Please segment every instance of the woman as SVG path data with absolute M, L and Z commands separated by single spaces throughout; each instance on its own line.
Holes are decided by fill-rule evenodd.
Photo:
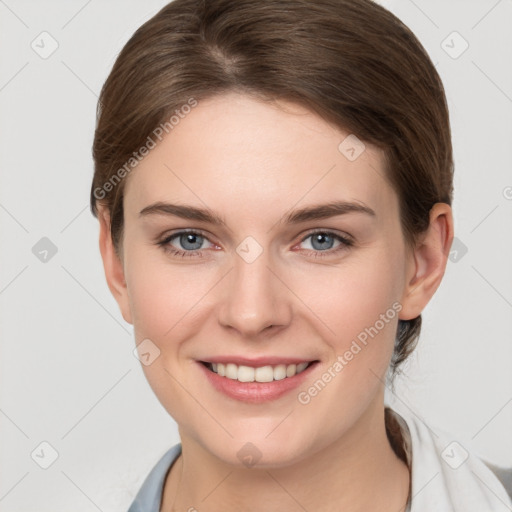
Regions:
M 386 376 L 391 380 L 413 349 L 420 332 L 422 312 L 442 281 L 453 236 L 452 197 L 453 166 L 449 118 L 443 86 L 431 60 L 413 34 L 393 15 L 370 0 L 275 1 L 175 0 L 137 30 L 120 54 L 101 92 L 94 144 L 95 173 L 91 191 L 91 208 L 100 221 L 100 247 L 108 284 L 126 321 L 133 324 L 138 352 L 146 376 L 158 399 L 178 424 L 181 442 L 164 455 L 143 484 L 129 511 L 309 510 L 462 511 L 504 510 L 512 504 L 503 485 L 483 462 L 469 455 L 463 447 L 436 433 L 408 410 L 385 403 Z

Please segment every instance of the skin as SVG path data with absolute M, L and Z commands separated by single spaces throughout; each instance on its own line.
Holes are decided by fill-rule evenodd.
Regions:
M 161 510 L 240 511 L 335 511 L 403 511 L 409 488 L 409 471 L 389 445 L 384 424 L 384 381 L 391 357 L 398 320 L 418 317 L 442 281 L 453 236 L 453 220 L 450 205 L 438 203 L 430 211 L 430 226 L 414 250 L 407 248 L 399 220 L 398 197 L 385 178 L 382 153 L 371 145 L 354 161 L 349 161 L 337 148 L 348 134 L 302 107 L 289 102 L 265 103 L 234 92 L 200 102 L 129 175 L 124 196 L 125 225 L 120 256 L 116 255 L 109 232 L 108 211 L 100 209 L 100 246 L 107 281 L 126 321 L 133 324 L 137 343 L 148 338 L 160 349 L 160 356 L 142 369 L 158 399 L 178 424 L 183 452 L 167 476 Z M 303 386 L 272 402 L 260 404 L 243 403 L 221 394 L 210 385 L 195 361 L 222 354 L 287 356 L 321 361 Z M 372 326 L 398 300 L 401 310 L 306 406 L 298 402 L 297 393 L 315 383 L 366 327 Z M 292 210 L 343 199 L 373 208 L 376 217 L 356 212 L 290 226 L 279 221 Z M 158 201 L 207 207 L 225 219 L 222 226 L 165 215 L 139 215 L 142 209 Z M 206 235 L 199 239 L 201 257 L 177 236 L 167 246 L 197 254 L 185 259 L 172 255 L 156 242 L 183 229 L 200 230 Z M 235 250 L 248 235 L 254 238 L 264 251 L 249 264 Z M 257 464 L 248 468 L 236 456 L 247 441 L 253 443 L 262 454 Z M 351 237 L 354 243 L 335 253 L 342 243 L 335 238 L 313 245 L 312 229 Z

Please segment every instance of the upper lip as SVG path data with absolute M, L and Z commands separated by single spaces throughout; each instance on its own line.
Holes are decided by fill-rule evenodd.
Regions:
M 228 355 L 224 356 L 214 356 L 203 359 L 201 359 L 202 362 L 213 363 L 230 363 L 235 364 L 238 366 L 260 367 L 269 365 L 274 366 L 282 364 L 287 365 L 294 364 L 309 363 L 317 360 L 315 359 L 308 359 L 293 357 L 263 356 L 254 358 L 250 358 L 239 356 Z

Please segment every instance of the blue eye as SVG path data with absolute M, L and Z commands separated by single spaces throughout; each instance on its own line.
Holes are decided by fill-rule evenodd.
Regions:
M 329 231 L 317 230 L 307 235 L 302 241 L 302 243 L 311 238 L 310 244 L 313 249 L 313 257 L 327 257 L 344 250 L 353 245 L 353 241 L 350 239 Z M 339 241 L 339 244 L 336 248 L 332 248 L 335 240 Z
M 311 239 L 311 246 L 315 249 L 321 250 L 322 251 L 331 249 L 335 239 L 331 234 L 318 232 L 308 235 L 304 240 Z
M 212 244 L 202 232 L 189 230 L 177 232 L 156 243 L 166 252 L 173 256 L 184 257 L 204 257 L 204 252 L 201 248 L 205 241 Z M 310 233 L 302 239 L 301 244 L 311 238 L 310 244 L 312 248 L 307 250 L 315 257 L 329 257 L 342 251 L 353 245 L 353 241 L 350 238 L 342 236 L 332 232 L 323 230 L 318 230 Z M 176 239 L 181 249 L 172 244 Z M 338 241 L 339 245 L 333 249 L 333 244 Z
M 165 239 L 158 243 L 158 245 L 162 246 L 165 251 L 175 256 L 186 257 L 193 257 L 197 256 L 202 257 L 202 251 L 199 250 L 204 242 L 207 238 L 199 232 L 195 231 L 181 231 L 165 238 Z M 180 246 L 188 250 L 181 250 L 174 247 L 171 243 L 174 239 L 178 239 Z
M 182 233 L 177 235 L 180 245 L 185 248 L 196 250 L 200 248 L 203 242 L 204 238 L 200 235 L 193 233 Z

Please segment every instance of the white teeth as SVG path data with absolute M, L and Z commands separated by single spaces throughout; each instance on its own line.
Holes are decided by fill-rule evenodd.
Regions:
M 273 372 L 274 376 L 274 380 L 281 380 L 285 378 L 286 378 L 286 365 L 282 364 L 275 367 Z
M 273 370 L 272 366 L 266 366 L 262 367 L 259 367 L 255 369 L 255 381 L 258 382 L 270 382 L 274 380 L 274 377 Z
M 222 364 L 224 363 L 211 363 L 210 369 L 220 376 L 243 382 L 271 382 L 274 380 L 281 380 L 285 378 L 293 376 L 300 373 L 305 370 L 309 363 L 304 362 L 299 364 L 288 364 L 290 365 L 281 364 L 274 366 L 267 365 L 262 367 L 255 368 L 247 366 L 238 366 L 232 363 Z
M 225 368 L 225 377 L 235 380 L 237 377 L 238 370 L 237 365 L 230 363 L 228 363 Z
M 243 366 L 239 366 L 238 368 L 237 379 L 238 380 L 242 382 L 253 382 L 255 379 L 255 369 L 251 367 Z
M 309 364 L 305 362 L 297 365 L 296 369 L 297 373 L 301 373 L 307 366 Z

